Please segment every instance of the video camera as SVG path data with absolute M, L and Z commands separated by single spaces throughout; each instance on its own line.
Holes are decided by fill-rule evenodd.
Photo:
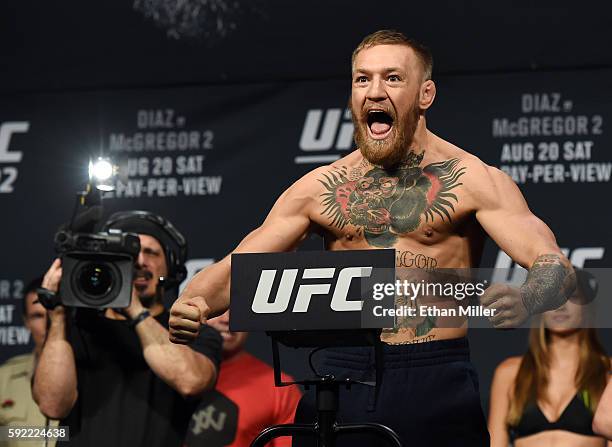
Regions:
M 151 235 L 162 245 L 168 270 L 166 276 L 157 278 L 157 293 L 162 298 L 172 302 L 177 297 L 179 284 L 186 278 L 187 243 L 185 238 L 168 220 L 154 213 L 136 210 L 117 212 L 110 216 L 99 226 L 103 215 L 102 192 L 114 190 L 114 179 L 122 171 L 107 158 L 100 157 L 94 162 L 90 160 L 89 179 L 86 190 L 78 193 L 76 206 L 70 222 L 60 227 L 54 238 L 56 252 L 61 256 L 63 273 L 58 294 L 43 288 L 38 289 L 39 301 L 50 310 L 59 304 L 75 307 L 106 308 L 124 308 L 129 306 L 131 300 L 135 265 L 140 251 L 140 233 Z
M 55 236 L 56 251 L 61 255 L 63 272 L 60 287 L 62 304 L 66 306 L 104 308 L 108 307 L 119 308 L 126 307 L 130 305 L 133 276 L 133 267 L 140 250 L 140 241 L 138 235 L 133 233 L 124 233 L 118 230 L 96 233 L 75 233 L 65 230 L 59 230 Z
M 60 255 L 62 262 L 62 274 L 59 295 L 51 294 L 47 298 L 43 289 L 41 302 L 47 302 L 51 308 L 60 303 L 66 306 L 98 308 L 124 308 L 130 305 L 134 270 L 134 265 L 140 250 L 140 241 L 137 234 L 118 230 L 96 231 L 103 215 L 102 192 L 114 189 L 114 181 L 119 168 L 109 159 L 100 156 L 96 161 L 89 160 L 89 181 L 85 191 L 77 193 L 75 210 L 69 223 L 62 225 L 55 235 L 54 239 L 56 252 Z

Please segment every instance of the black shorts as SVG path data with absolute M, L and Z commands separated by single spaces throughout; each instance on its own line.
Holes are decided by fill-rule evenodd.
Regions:
M 381 423 L 393 429 L 400 437 L 403 447 L 429 447 L 433 446 L 472 447 L 484 447 L 490 444 L 486 423 L 481 406 L 477 375 L 469 359 L 469 346 L 466 338 L 407 345 L 384 345 L 382 382 L 376 394 L 374 386 L 355 384 L 348 390 L 341 388 L 338 421 L 346 423 L 373 422 Z M 374 357 L 373 348 L 343 348 L 327 350 L 319 368 L 320 373 L 331 373 L 338 377 L 365 381 L 374 380 Z M 347 434 L 338 437 L 336 447 L 382 447 L 387 444 L 379 438 L 360 435 Z M 301 400 L 296 413 L 296 422 L 311 423 L 316 419 L 314 390 L 310 390 Z M 316 445 L 313 437 L 294 437 L 293 447 L 310 447 Z

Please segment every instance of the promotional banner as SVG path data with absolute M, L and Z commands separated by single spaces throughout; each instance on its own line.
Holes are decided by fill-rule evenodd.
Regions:
M 76 194 L 87 182 L 87 165 L 89 158 L 107 154 L 125 163 L 126 173 L 105 200 L 106 213 L 130 209 L 143 209 L 162 214 L 186 235 L 189 242 L 189 275 L 229 253 L 248 232 L 259 226 L 278 197 L 289 185 L 314 168 L 339 160 L 353 149 L 351 116 L 347 108 L 351 82 L 342 80 L 232 84 L 168 88 L 4 95 L 0 104 L 0 204 L 2 211 L 0 290 L 0 361 L 31 349 L 30 333 L 22 326 L 20 306 L 25 283 L 45 272 L 54 257 L 53 237 L 58 227 L 71 218 Z M 571 262 L 580 267 L 610 267 L 612 243 L 609 230 L 612 219 L 606 203 L 612 171 L 611 138 L 608 126 L 612 117 L 612 97 L 602 94 L 612 89 L 612 70 L 593 70 L 496 75 L 446 76 L 437 79 L 437 98 L 427 117 L 430 130 L 509 175 L 525 197 L 531 211 L 549 225 Z M 471 337 L 477 363 L 488 376 L 500 356 L 519 353 L 525 346 L 524 337 L 509 338 L 502 333 L 488 333 L 485 341 L 476 330 Z M 481 266 L 507 269 L 507 279 L 524 277 L 525 272 L 491 242 L 486 245 Z M 403 252 L 396 262 L 401 267 L 435 268 L 432 259 L 417 253 Z M 260 356 L 270 356 L 264 336 L 252 338 L 250 348 Z M 315 235 L 304 243 L 306 249 L 323 249 L 322 239 Z

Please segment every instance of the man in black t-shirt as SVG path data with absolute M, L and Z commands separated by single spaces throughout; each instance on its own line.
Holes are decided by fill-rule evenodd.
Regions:
M 137 262 L 130 306 L 121 310 L 69 309 L 59 306 L 49 312 L 49 330 L 33 379 L 33 395 L 43 413 L 70 427 L 70 446 L 124 446 L 171 447 L 180 445 L 197 401 L 195 397 L 214 386 L 221 354 L 221 337 L 213 328 L 206 328 L 190 347 L 170 344 L 168 334 L 168 313 L 163 304 L 160 277 L 165 279 L 164 284 L 176 287 L 185 274 L 186 245 L 183 237 L 168 221 L 152 213 L 133 211 L 114 214 L 106 223 L 105 229 L 116 229 L 139 234 L 141 247 Z M 56 260 L 45 276 L 42 287 L 57 292 L 62 273 L 61 262 Z

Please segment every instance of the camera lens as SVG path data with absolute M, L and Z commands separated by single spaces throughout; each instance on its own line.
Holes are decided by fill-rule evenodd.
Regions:
M 80 270 L 78 277 L 78 281 L 81 288 L 87 295 L 96 298 L 102 298 L 110 291 L 113 283 L 113 276 L 112 272 L 107 265 L 98 263 L 90 263 L 83 266 Z

